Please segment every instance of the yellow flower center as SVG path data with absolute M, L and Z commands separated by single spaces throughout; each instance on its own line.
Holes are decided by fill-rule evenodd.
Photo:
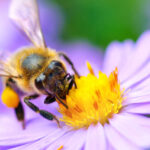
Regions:
M 88 67 L 90 72 L 87 76 L 83 76 L 79 78 L 76 78 L 77 89 L 73 88 L 69 91 L 69 95 L 67 95 L 66 99 L 66 103 L 68 107 L 68 109 L 67 109 L 60 104 L 59 105 L 59 112 L 62 114 L 62 118 L 60 120 L 64 122 L 68 125 L 73 127 L 74 128 L 78 128 L 87 127 L 92 124 L 96 124 L 99 122 L 103 125 L 108 122 L 108 119 L 113 117 L 113 115 L 119 113 L 119 112 L 122 107 L 123 95 L 123 91 L 125 90 L 121 90 L 119 81 L 118 80 L 118 72 L 117 68 L 107 77 L 105 73 L 99 72 L 99 76 L 97 78 L 94 74 L 94 72 L 89 63 L 88 62 Z

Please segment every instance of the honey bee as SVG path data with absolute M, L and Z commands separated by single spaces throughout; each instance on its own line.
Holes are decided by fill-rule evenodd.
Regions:
M 74 78 L 74 76 L 67 72 L 66 68 L 64 63 L 60 57 L 62 56 L 71 66 L 73 71 L 74 71 L 75 75 L 79 77 L 79 75 L 70 59 L 62 52 L 57 52 L 47 47 L 44 38 L 42 34 L 39 20 L 38 9 L 36 0 L 12 0 L 10 11 L 10 17 L 13 21 L 27 36 L 34 46 L 22 48 L 13 55 L 10 58 L 7 62 L 0 61 L 0 76 L 4 79 L 5 83 L 5 88 L 2 94 L 2 100 L 7 106 L 15 109 L 16 115 L 19 121 L 22 121 L 23 127 L 25 126 L 24 121 L 24 112 L 22 104 L 20 100 L 19 93 L 25 94 L 24 100 L 25 104 L 34 111 L 38 113 L 45 118 L 49 120 L 55 120 L 59 125 L 59 122 L 55 115 L 49 112 L 42 110 L 32 103 L 30 100 L 34 99 L 41 95 L 46 95 L 46 99 L 44 101 L 45 104 L 49 104 L 56 101 L 62 104 L 67 110 L 68 106 L 64 102 L 67 95 L 69 91 L 73 86 L 76 88 L 76 84 Z

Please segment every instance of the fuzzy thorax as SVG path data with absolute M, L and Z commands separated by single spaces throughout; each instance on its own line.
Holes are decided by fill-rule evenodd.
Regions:
M 103 73 L 99 71 L 99 75 L 98 77 L 94 75 L 94 72 L 92 68 L 88 62 L 88 68 L 90 72 L 87 76 L 83 76 L 79 78 L 76 78 L 77 89 L 74 88 L 69 91 L 69 95 L 67 95 L 66 99 L 66 103 L 68 107 L 68 109 L 67 109 L 60 104 L 59 105 L 59 111 L 62 115 L 62 117 L 60 120 L 64 122 L 68 125 L 73 127 L 74 128 L 78 128 L 87 127 L 92 124 L 97 124 L 98 122 L 104 125 L 104 124 L 109 122 L 109 118 L 112 118 L 114 114 L 118 114 L 122 107 L 123 95 L 123 91 L 125 90 L 121 90 L 119 81 L 118 80 L 118 72 L 117 67 L 107 78 L 106 74 Z

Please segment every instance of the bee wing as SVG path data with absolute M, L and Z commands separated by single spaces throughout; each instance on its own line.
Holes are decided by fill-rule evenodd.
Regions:
M 38 47 L 46 47 L 46 46 L 43 35 L 42 34 L 40 24 L 38 10 L 37 1 L 35 0 L 12 0 L 12 2 L 10 8 L 9 14 L 10 18 L 14 21 L 19 28 L 24 31 L 33 44 Z
M 0 77 L 3 76 L 1 77 L 6 77 L 19 78 L 19 74 L 18 76 L 17 72 L 15 72 L 15 69 L 10 65 L 8 64 L 10 63 L 5 63 L 7 62 L 3 60 L 5 59 L 6 61 L 6 58 L 4 54 L 7 54 L 5 53 L 7 52 L 4 53 L 4 51 L 1 51 L 0 54 L 0 59 L 1 57 L 0 62 Z M 8 54 L 9 56 L 9 53 Z
M 14 68 L 10 66 L 10 65 L 6 63 L 1 60 L 0 61 L 0 77 L 9 77 L 16 78 L 20 78 L 20 76 L 15 72 Z M 13 73 L 12 74 L 12 72 L 13 72 Z

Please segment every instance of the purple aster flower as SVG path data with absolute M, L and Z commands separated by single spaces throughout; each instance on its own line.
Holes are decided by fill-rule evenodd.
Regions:
M 146 31 L 135 44 L 131 41 L 126 41 L 122 43 L 114 42 L 108 46 L 101 70 L 105 73 L 99 72 L 97 77 L 93 72 L 99 70 L 98 65 L 100 60 L 97 59 L 93 60 L 94 56 L 99 54 L 93 50 L 92 52 L 82 51 L 74 52 L 68 51 L 68 55 L 73 59 L 78 58 L 75 63 L 78 63 L 78 70 L 85 67 L 85 63 L 79 62 L 80 56 L 88 56 L 83 61 L 87 58 L 95 63 L 93 70 L 88 62 L 89 74 L 86 76 L 82 76 L 80 79 L 76 78 L 77 85 L 78 89 L 72 89 L 66 99 L 69 109 L 65 109 L 60 103 L 59 105 L 55 103 L 46 107 L 42 103 L 42 98 L 38 100 L 39 105 L 45 109 L 46 108 L 58 116 L 62 122 L 61 124 L 62 128 L 58 128 L 55 122 L 52 122 L 45 120 L 27 108 L 26 108 L 26 129 L 22 130 L 21 126 L 16 122 L 14 114 L 10 111 L 2 110 L 0 114 L 0 149 L 7 149 L 19 150 L 23 149 L 52 150 L 58 149 L 67 150 L 86 150 L 90 149 L 95 150 L 99 149 L 106 150 L 118 150 L 122 149 L 129 150 L 150 148 L 150 120 L 148 116 L 150 113 L 150 101 L 149 97 L 150 87 L 150 66 L 149 62 L 150 52 L 150 31 Z M 77 46 L 77 50 L 81 48 Z M 55 110 L 58 109 L 59 113 Z M 82 69 L 80 73 L 82 74 Z M 89 53 L 89 57 L 87 53 Z M 99 58 L 101 58 L 100 54 Z

